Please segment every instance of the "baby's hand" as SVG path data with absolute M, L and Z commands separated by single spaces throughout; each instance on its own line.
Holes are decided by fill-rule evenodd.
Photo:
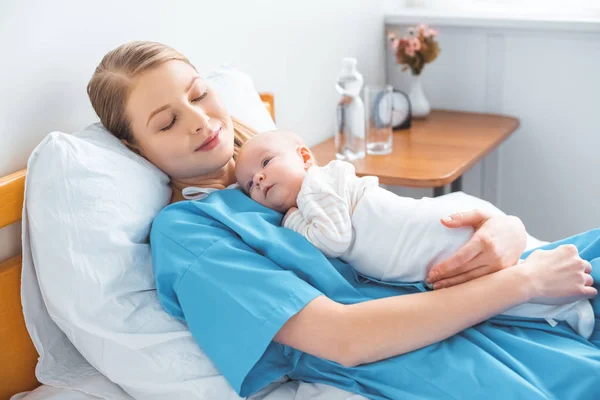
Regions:
M 296 207 L 291 207 L 286 213 L 282 221 L 282 225 L 284 225 L 288 217 L 294 212 L 299 209 Z

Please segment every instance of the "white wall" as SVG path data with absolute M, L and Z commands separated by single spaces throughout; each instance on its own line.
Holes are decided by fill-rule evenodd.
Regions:
M 254 78 L 258 90 L 275 93 L 278 125 L 298 130 L 312 146 L 332 134 L 335 100 L 334 82 L 342 56 L 355 56 L 367 82 L 382 83 L 384 79 L 383 1 L 366 0 L 292 1 L 288 0 L 170 1 L 81 1 L 77 0 L 39 1 L 1 0 L 0 5 L 0 133 L 0 176 L 25 167 L 28 156 L 37 143 L 51 130 L 72 132 L 96 120 L 85 91 L 86 85 L 101 57 L 109 50 L 128 40 L 155 40 L 171 45 L 187 55 L 201 71 L 207 71 L 221 63 L 227 61 L 250 73 Z M 19 240 L 18 226 L 0 231 L 0 260 L 18 252 Z
M 492 201 L 505 211 L 521 217 L 532 234 L 549 241 L 600 226 L 600 188 L 598 175 L 600 171 L 600 123 L 600 32 L 561 32 L 556 30 L 483 28 L 439 26 L 441 32 L 439 38 L 442 51 L 438 60 L 426 66 L 422 78 L 425 92 L 433 107 L 481 112 L 491 112 L 517 116 L 521 122 L 521 128 L 485 163 L 476 166 L 465 175 L 464 190 Z M 387 75 L 397 88 L 407 88 L 406 78 L 392 59 L 387 57 Z M 431 191 L 400 190 L 415 195 L 430 195 Z M 402 28 L 395 24 L 388 28 Z

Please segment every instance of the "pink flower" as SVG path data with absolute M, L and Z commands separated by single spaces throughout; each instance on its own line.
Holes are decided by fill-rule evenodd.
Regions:
M 404 50 L 407 56 L 413 57 L 415 56 L 415 52 L 412 47 L 405 47 Z
M 429 29 L 428 25 L 424 24 L 420 23 L 417 27 L 418 32 L 423 34 L 429 30 Z
M 423 36 L 428 37 L 436 37 L 439 33 L 440 32 L 436 29 L 435 29 L 429 28 L 431 29 L 428 29 L 426 34 Z

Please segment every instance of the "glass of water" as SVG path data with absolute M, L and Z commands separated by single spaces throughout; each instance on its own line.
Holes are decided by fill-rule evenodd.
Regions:
M 391 85 L 375 86 L 377 85 L 367 85 L 364 92 L 366 113 L 366 145 L 367 153 L 373 155 L 385 155 L 391 153 L 393 132 L 392 127 L 393 99 L 393 89 Z

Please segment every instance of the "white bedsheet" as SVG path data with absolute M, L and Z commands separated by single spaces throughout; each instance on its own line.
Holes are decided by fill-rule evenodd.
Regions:
M 252 400 L 361 400 L 366 399 L 362 396 L 349 393 L 337 388 L 321 384 L 315 384 L 303 382 L 291 381 L 282 384 L 276 384 L 266 388 L 258 394 L 249 398 Z M 21 393 L 12 397 L 11 400 L 101 400 L 100 398 L 77 391 L 68 389 L 61 389 L 45 385 L 43 385 L 33 391 Z

